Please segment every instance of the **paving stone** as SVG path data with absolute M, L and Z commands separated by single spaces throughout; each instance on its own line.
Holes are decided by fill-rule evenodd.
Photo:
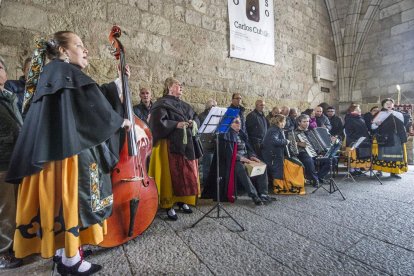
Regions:
M 271 195 L 278 200 L 268 205 L 256 207 L 248 196 L 240 195 L 235 203 L 221 203 L 220 218 L 216 218 L 217 214 L 216 209 L 194 227 L 192 225 L 215 206 L 215 201 L 200 199 L 193 214 L 184 214 L 177 210 L 179 221 L 171 221 L 167 219 L 165 210 L 160 210 L 153 223 L 145 233 L 134 240 L 111 250 L 92 247 L 95 253 L 87 259 L 92 262 L 103 264 L 104 268 L 100 275 L 253 275 L 414 275 L 414 216 L 414 206 L 410 198 L 414 198 L 414 191 L 412 187 L 413 166 L 409 172 L 399 181 L 384 181 L 384 185 L 379 185 L 375 179 L 363 178 L 356 183 L 346 182 L 338 184 L 347 198 L 343 201 L 337 193 L 331 194 L 321 191 L 311 195 L 312 189 L 307 187 L 308 194 L 303 196 L 281 196 Z M 0 275 L 50 275 L 51 261 L 32 256 L 26 259 L 24 266 L 15 270 L 1 270 Z M 242 233 L 236 223 L 223 211 L 225 210 L 246 229 Z
M 369 238 L 365 238 L 359 242 L 356 246 L 348 251 L 347 254 L 383 271 L 393 275 L 413 275 L 414 269 L 414 252 L 376 240 Z

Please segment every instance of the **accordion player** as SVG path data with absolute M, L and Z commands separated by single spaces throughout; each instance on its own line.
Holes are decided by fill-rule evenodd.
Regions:
M 316 128 L 313 130 L 308 130 L 309 122 L 309 115 L 303 114 L 297 118 L 298 125 L 297 129 L 292 132 L 288 133 L 288 139 L 291 141 L 290 146 L 290 150 L 293 155 L 296 155 L 303 164 L 305 168 L 305 175 L 307 180 L 309 180 L 312 185 L 316 187 L 322 182 L 329 172 L 330 168 L 329 160 L 325 159 L 319 160 L 318 172 L 316 169 L 316 156 L 322 156 L 328 153 L 331 146 L 331 137 L 326 128 Z

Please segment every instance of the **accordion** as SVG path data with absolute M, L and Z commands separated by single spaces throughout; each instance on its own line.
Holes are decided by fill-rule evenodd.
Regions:
M 298 139 L 302 142 L 305 142 L 307 145 L 305 149 L 308 154 L 312 157 L 323 155 L 328 152 L 331 146 L 331 136 L 326 128 L 322 128 L 321 127 L 311 130 L 307 131 L 307 133 L 301 133 L 297 134 Z

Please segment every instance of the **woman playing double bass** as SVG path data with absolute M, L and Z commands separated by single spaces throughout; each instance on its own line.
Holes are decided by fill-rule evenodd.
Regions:
M 59 274 L 89 275 L 101 269 L 100 265 L 92 264 L 86 261 L 80 256 L 79 247 L 84 244 L 100 244 L 106 232 L 106 220 L 112 211 L 113 198 L 109 173 L 119 149 L 110 147 L 120 139 L 116 135 L 122 127 L 129 129 L 131 122 L 124 119 L 115 111 L 94 80 L 81 71 L 88 65 L 88 52 L 79 36 L 69 31 L 56 32 L 50 40 L 38 42 L 37 56 L 33 56 L 33 63 L 37 63 L 29 74 L 29 85 L 25 96 L 31 103 L 26 116 L 22 131 L 18 139 L 11 161 L 7 181 L 16 184 L 20 184 L 18 196 L 14 248 L 17 257 L 21 258 L 39 252 L 43 258 L 49 258 L 56 254 L 54 259 L 58 264 Z M 116 85 L 107 85 L 105 91 L 110 98 L 119 100 Z M 51 62 L 44 66 L 45 53 Z M 108 158 L 108 153 L 112 153 L 113 158 Z M 37 82 L 37 86 L 29 86 Z M 114 143 L 109 143 L 112 137 Z

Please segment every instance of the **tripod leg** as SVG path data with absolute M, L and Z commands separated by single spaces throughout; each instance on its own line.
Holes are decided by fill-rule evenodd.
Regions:
M 191 225 L 192 229 L 194 227 L 202 220 L 211 213 L 214 209 L 219 208 L 220 203 L 218 203 L 206 213 L 198 220 L 193 224 Z
M 237 224 L 241 229 L 243 231 L 245 230 L 243 226 L 232 216 L 223 208 L 221 209 Z
M 339 192 L 343 199 L 343 200 L 347 200 L 346 199 L 340 190 L 336 183 L 333 179 L 330 179 L 330 191 L 333 191 L 329 193 L 333 193 L 337 191 Z

